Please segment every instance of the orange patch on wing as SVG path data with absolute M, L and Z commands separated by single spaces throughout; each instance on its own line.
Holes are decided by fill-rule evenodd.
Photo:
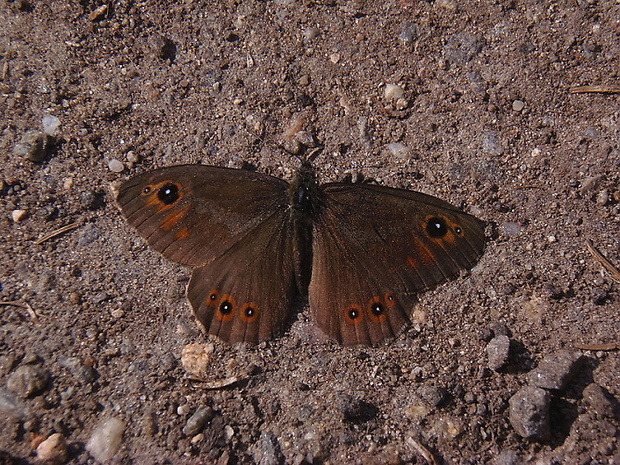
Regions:
M 189 237 L 190 235 L 190 233 L 189 228 L 185 227 L 184 227 L 175 233 L 175 237 L 180 240 L 181 239 L 185 239 Z
M 180 221 L 185 217 L 189 209 L 189 205 L 186 205 L 185 207 L 177 211 L 171 212 L 164 220 L 161 226 L 164 230 L 168 230 L 172 229 L 177 226 Z
M 449 233 L 444 236 L 440 241 L 447 243 L 453 246 L 455 246 L 457 241 L 457 236 L 453 233 L 453 231 L 452 227 L 449 231 Z
M 420 239 L 414 238 L 412 242 L 415 253 L 415 258 L 412 256 L 408 257 L 407 262 L 411 267 L 416 268 L 420 266 L 420 261 L 422 265 L 424 265 L 436 262 L 436 256 Z

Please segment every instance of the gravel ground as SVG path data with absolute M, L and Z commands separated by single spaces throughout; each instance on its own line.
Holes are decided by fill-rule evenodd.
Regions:
M 0 5 L 0 125 L 0 230 L 0 464 L 42 463 L 410 464 L 607 464 L 618 463 L 620 296 L 617 269 L 620 265 L 620 3 L 611 0 L 533 1 L 255 1 L 130 1 L 4 0 Z M 254 169 L 291 181 L 305 150 L 323 147 L 314 164 L 322 181 L 362 180 L 429 193 L 457 205 L 486 222 L 487 250 L 477 266 L 469 273 L 422 295 L 412 325 L 399 337 L 379 347 L 341 347 L 316 329 L 303 302 L 282 336 L 257 346 L 231 345 L 204 336 L 196 326 L 184 294 L 191 270 L 160 257 L 133 232 L 115 206 L 109 185 L 155 167 L 192 163 Z M 593 247 L 611 262 L 610 270 L 589 250 Z M 44 236 L 65 226 L 74 227 L 49 239 Z

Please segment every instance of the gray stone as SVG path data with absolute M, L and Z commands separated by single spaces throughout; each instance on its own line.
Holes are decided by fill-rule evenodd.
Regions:
M 488 360 L 488 365 L 492 370 L 497 371 L 504 367 L 508 361 L 510 350 L 510 340 L 508 336 L 504 335 L 500 335 L 495 337 L 487 344 L 486 349 Z
M 25 133 L 17 144 L 13 147 L 13 153 L 18 156 L 21 156 L 33 162 L 38 163 L 44 161 L 51 153 L 55 141 L 53 137 L 46 133 L 37 131 L 30 131 Z
M 482 136 L 482 148 L 483 152 L 490 155 L 497 156 L 501 155 L 504 151 L 502 144 L 501 139 L 498 133 L 494 131 L 486 131 Z
M 194 413 L 187 421 L 187 422 L 183 429 L 184 434 L 189 437 L 194 436 L 202 431 L 207 423 L 214 418 L 214 412 L 212 408 L 208 406 L 200 406 Z
M 511 424 L 517 433 L 523 438 L 540 441 L 547 441 L 550 437 L 550 393 L 546 390 L 531 386 L 526 386 L 521 389 L 510 398 L 509 402 L 510 408 L 509 419 Z
M 252 448 L 252 455 L 256 464 L 259 465 L 277 465 L 285 463 L 285 460 L 281 452 L 276 436 L 270 432 L 263 432 L 257 442 Z
M 25 420 L 28 416 L 28 410 L 27 406 L 23 401 L 19 399 L 17 395 L 7 389 L 0 388 L 0 417 L 10 417 Z
M 48 372 L 42 368 L 31 365 L 22 365 L 15 370 L 9 377 L 7 381 L 7 388 L 24 398 L 30 397 L 38 394 L 45 389 L 48 383 L 50 376 Z
M 529 384 L 545 389 L 562 390 L 566 388 L 568 384 L 574 377 L 580 368 L 583 361 L 583 356 L 581 352 L 575 351 L 561 350 L 545 357 L 539 364 L 537 368 L 529 372 L 528 377 Z
M 583 399 L 594 411 L 599 416 L 613 418 L 614 416 L 614 405 L 610 394 L 605 389 L 594 383 L 587 385 L 583 392 Z
M 420 400 L 422 405 L 425 405 L 429 407 L 437 407 L 445 400 L 447 396 L 447 392 L 445 388 L 429 385 L 425 385 L 418 388 L 415 392 L 415 396 Z

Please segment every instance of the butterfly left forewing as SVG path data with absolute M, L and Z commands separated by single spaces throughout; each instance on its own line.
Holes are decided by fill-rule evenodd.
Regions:
M 264 174 L 241 170 L 199 165 L 180 165 L 153 170 L 133 177 L 119 185 L 116 195 L 117 204 L 127 220 L 147 241 L 154 248 L 168 258 L 186 265 L 198 266 L 216 258 L 237 242 L 242 240 L 277 210 L 286 209 L 289 203 L 289 185 L 284 181 Z
M 313 254 L 312 277 L 309 288 L 310 306 L 316 321 L 329 335 L 345 344 L 376 344 L 397 334 L 407 322 L 420 293 L 458 275 L 460 271 L 473 267 L 481 255 L 484 247 L 484 235 L 478 220 L 447 203 L 436 198 L 416 192 L 373 185 L 330 184 L 323 186 L 322 205 L 317 215 L 313 233 Z

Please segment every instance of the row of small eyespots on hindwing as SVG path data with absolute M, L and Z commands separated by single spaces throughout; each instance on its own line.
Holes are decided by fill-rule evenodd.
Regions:
M 349 324 L 356 325 L 362 323 L 366 314 L 374 323 L 382 323 L 386 321 L 388 317 L 388 309 L 395 307 L 397 303 L 396 298 L 392 292 L 387 292 L 382 296 L 373 296 L 367 303 L 365 307 L 365 312 L 360 305 L 355 304 L 348 307 L 344 310 L 345 319 Z
M 246 323 L 252 323 L 258 318 L 259 312 L 259 306 L 254 302 L 247 302 L 239 306 L 238 306 L 235 298 L 228 294 L 221 294 L 219 290 L 213 289 L 207 294 L 206 303 L 207 306 L 215 309 L 215 317 L 222 322 L 231 322 L 237 313 L 241 319 Z

